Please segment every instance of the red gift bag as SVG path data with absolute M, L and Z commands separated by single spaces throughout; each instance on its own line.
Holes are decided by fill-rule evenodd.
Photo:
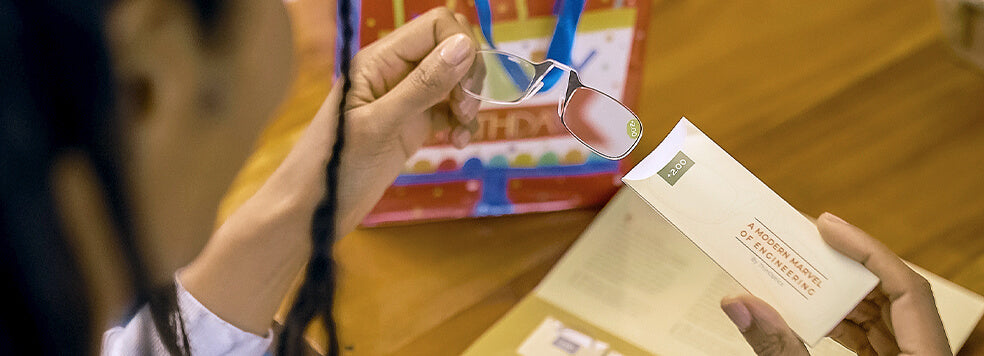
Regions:
M 408 162 L 402 173 L 363 222 L 367 226 L 389 223 L 551 211 L 604 204 L 617 190 L 626 167 L 617 161 L 610 161 L 596 155 L 570 135 L 562 125 L 557 113 L 557 103 L 565 86 L 557 85 L 550 90 L 540 93 L 518 105 L 506 107 L 484 103 L 478 115 L 479 128 L 468 147 L 458 150 L 449 144 L 448 132 L 437 132 Z M 634 110 L 641 81 L 643 47 L 649 2 L 645 0 L 587 0 L 581 15 L 571 55 L 573 66 L 584 84 L 604 91 Z M 560 5 L 550 1 L 490 1 L 493 22 L 492 31 L 497 48 L 536 61 L 544 60 L 557 20 L 555 14 Z M 473 1 L 458 0 L 400 1 L 389 2 L 363 2 L 355 14 L 358 18 L 357 39 L 359 46 L 365 46 L 433 7 L 444 6 L 467 17 L 475 27 L 477 38 L 482 38 Z

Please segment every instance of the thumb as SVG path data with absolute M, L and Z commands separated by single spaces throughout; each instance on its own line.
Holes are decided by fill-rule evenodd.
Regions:
M 749 295 L 723 298 L 720 306 L 736 326 L 757 355 L 762 356 L 809 355 L 807 349 L 777 312 L 770 306 L 759 299 Z
M 458 34 L 448 38 L 435 47 L 411 72 L 392 89 L 374 103 L 375 110 L 387 118 L 403 118 L 409 115 L 421 113 L 449 97 L 450 91 L 463 79 L 475 57 L 475 49 L 471 40 L 466 34 Z

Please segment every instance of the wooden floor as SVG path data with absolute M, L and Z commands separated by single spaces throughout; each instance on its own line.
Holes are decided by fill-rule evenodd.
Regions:
M 653 0 L 646 44 L 646 63 L 639 112 L 648 133 L 632 157 L 638 160 L 658 143 L 681 116 L 686 116 L 793 205 L 812 215 L 830 210 L 879 238 L 904 258 L 982 295 L 984 290 L 984 73 L 955 57 L 943 39 L 934 1 L 922 0 L 739 1 L 735 2 Z M 392 354 L 431 355 L 458 354 L 537 283 L 590 221 L 597 210 L 575 211 L 360 230 L 342 240 L 336 248 L 343 275 L 336 314 L 341 326 L 341 344 L 357 355 Z M 277 119 L 261 140 L 258 152 L 243 171 L 225 205 L 223 215 L 257 187 L 290 147 L 291 138 L 316 111 L 330 86 L 334 31 L 333 12 L 326 0 L 299 0 L 288 3 L 294 20 L 300 72 L 291 95 Z M 984 326 L 979 325 L 961 355 L 984 355 Z

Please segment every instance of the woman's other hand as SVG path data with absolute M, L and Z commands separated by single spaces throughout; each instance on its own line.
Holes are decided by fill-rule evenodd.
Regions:
M 818 228 L 825 241 L 836 250 L 861 263 L 881 280 L 880 284 L 828 334 L 831 338 L 860 355 L 952 355 L 929 283 L 921 276 L 910 268 L 887 247 L 858 228 L 829 213 L 824 213 L 817 221 Z M 806 348 L 776 311 L 762 300 L 749 295 L 723 299 L 720 306 L 739 329 L 758 355 L 808 355 Z

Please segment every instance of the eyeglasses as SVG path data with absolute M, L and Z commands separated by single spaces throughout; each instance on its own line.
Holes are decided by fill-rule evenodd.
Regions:
M 512 54 L 496 50 L 478 50 L 475 61 L 462 86 L 466 94 L 482 101 L 498 104 L 509 105 L 518 104 L 531 97 L 545 85 L 544 80 L 553 69 L 557 69 L 569 72 L 566 94 L 559 100 L 558 114 L 564 127 L 577 139 L 594 152 L 607 159 L 618 160 L 628 155 L 641 139 L 643 128 L 637 116 L 616 99 L 596 89 L 585 86 L 581 83 L 575 70 L 566 65 L 551 59 L 535 63 Z

